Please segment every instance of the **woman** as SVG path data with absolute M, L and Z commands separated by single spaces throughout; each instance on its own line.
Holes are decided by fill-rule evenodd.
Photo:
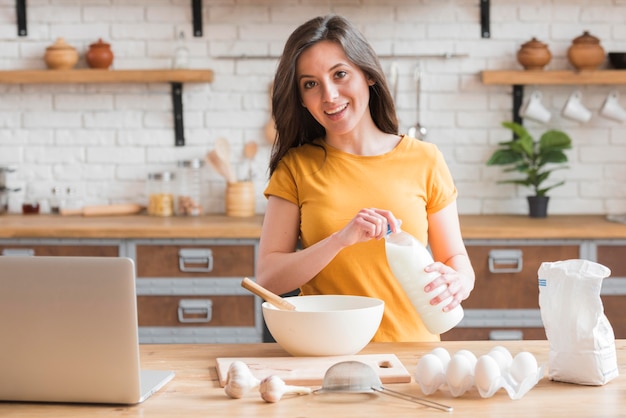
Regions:
M 401 219 L 403 229 L 429 245 L 436 262 L 427 267 L 427 271 L 435 271 L 441 274 L 424 288 L 427 292 L 445 283 L 448 289 L 430 301 L 433 305 L 452 297 L 445 310 L 452 309 L 469 296 L 474 284 L 474 273 L 461 237 L 456 204 L 457 192 L 442 155 L 434 145 L 399 135 L 395 108 L 381 67 L 374 51 L 358 30 L 342 17 L 331 15 L 310 20 L 295 30 L 287 41 L 275 76 L 272 103 L 277 135 L 270 162 L 270 180 L 265 192 L 268 201 L 260 241 L 256 278 L 259 284 L 278 294 L 300 289 L 301 294 L 348 294 L 375 297 L 385 300 L 385 313 L 374 341 L 438 341 L 440 336 L 430 334 L 388 267 L 383 240 L 388 227 L 395 232 Z

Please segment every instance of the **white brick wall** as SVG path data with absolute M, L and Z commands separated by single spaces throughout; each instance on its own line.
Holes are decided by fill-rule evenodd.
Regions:
M 258 212 L 265 210 L 262 191 L 266 183 L 269 146 L 263 137 L 263 127 L 269 116 L 268 86 L 287 35 L 299 24 L 313 16 L 334 12 L 345 15 L 358 24 L 376 49 L 386 70 L 396 59 L 400 68 L 399 116 L 404 129 L 416 120 L 414 74 L 417 58 L 393 58 L 399 55 L 456 53 L 468 56 L 447 59 L 429 58 L 421 60 L 424 69 L 421 120 L 429 128 L 429 140 L 440 146 L 456 179 L 460 194 L 459 209 L 463 214 L 526 213 L 525 190 L 494 182 L 503 176 L 500 168 L 484 166 L 498 141 L 510 139 L 509 132 L 499 127 L 501 121 L 511 119 L 511 89 L 507 86 L 484 86 L 479 79 L 483 69 L 520 69 L 514 57 L 520 45 L 534 36 L 547 43 L 554 57 L 547 69 L 570 69 L 565 55 L 572 39 L 587 30 L 600 38 L 606 51 L 626 50 L 626 0 L 491 0 L 491 39 L 480 38 L 479 0 L 340 0 L 204 0 L 202 38 L 192 37 L 191 9 L 189 0 L 78 0 L 64 3 L 54 0 L 28 0 L 28 37 L 17 37 L 14 0 L 0 0 L 0 69 L 44 69 L 44 49 L 60 36 L 82 52 L 78 67 L 85 67 L 84 54 L 89 44 L 101 38 L 113 45 L 115 69 L 170 68 L 179 33 L 183 31 L 193 67 L 214 69 L 216 78 L 212 84 L 185 84 L 183 97 L 186 147 L 175 147 L 169 84 L 0 85 L 0 165 L 16 164 L 20 182 L 32 185 L 42 199 L 54 185 L 74 186 L 83 192 L 86 204 L 134 201 L 143 193 L 147 172 L 174 168 L 177 160 L 205 156 L 219 136 L 230 140 L 234 162 L 242 174 L 247 168 L 242 157 L 243 142 L 254 139 L 262 146 L 254 163 Z M 626 107 L 626 85 L 614 86 L 550 86 L 540 87 L 553 118 L 547 127 L 528 121 L 525 125 L 536 134 L 548 127 L 566 130 L 573 138 L 570 169 L 555 172 L 554 179 L 567 178 L 567 184 L 551 192 L 550 213 L 626 213 L 626 126 L 597 116 L 606 94 L 614 88 L 622 94 L 621 104 Z M 584 104 L 594 112 L 591 122 L 580 125 L 559 116 L 563 103 L 574 89 L 582 90 Z M 210 212 L 223 213 L 224 180 L 207 167 Z M 236 59 L 242 54 L 256 59 Z

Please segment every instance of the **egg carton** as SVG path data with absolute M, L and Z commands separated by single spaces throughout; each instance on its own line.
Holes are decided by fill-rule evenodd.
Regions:
M 477 358 L 475 354 L 468 350 L 459 350 L 452 356 L 445 348 L 439 347 L 424 355 L 418 362 L 414 376 L 422 391 L 426 395 L 431 395 L 438 390 L 447 391 L 454 397 L 459 397 L 475 386 L 482 398 L 492 397 L 499 389 L 504 388 L 511 399 L 515 400 L 520 399 L 544 377 L 545 365 L 538 366 L 536 359 L 530 352 L 522 351 L 513 357 L 506 347 L 494 346 L 490 352 Z

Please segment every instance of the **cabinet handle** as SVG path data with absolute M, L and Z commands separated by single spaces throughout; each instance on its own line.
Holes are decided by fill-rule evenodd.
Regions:
M 178 312 L 178 319 L 180 323 L 207 323 L 211 321 L 212 317 L 212 301 L 209 299 L 182 299 L 179 301 Z
M 517 273 L 522 271 L 523 263 L 523 255 L 521 250 L 491 250 L 489 253 L 489 271 L 492 273 Z
M 523 340 L 523 331 L 519 330 L 494 330 L 489 332 L 489 340 L 499 341 L 512 340 Z
M 179 269 L 183 272 L 211 272 L 213 269 L 213 257 L 211 249 L 181 249 L 179 252 Z
M 29 248 L 24 249 L 20 248 L 16 249 L 8 248 L 6 248 L 2 250 L 2 256 L 34 256 L 35 254 L 35 250 L 33 249 L 27 249 Z

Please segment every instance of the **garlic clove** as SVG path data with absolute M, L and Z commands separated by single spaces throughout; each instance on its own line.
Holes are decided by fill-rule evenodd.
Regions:
M 236 399 L 242 398 L 245 394 L 259 386 L 260 380 L 254 376 L 246 364 L 242 361 L 236 360 L 229 367 L 227 374 L 226 382 L 224 389 L 227 396 Z
M 279 377 L 274 375 L 271 375 L 260 381 L 259 389 L 262 399 L 269 403 L 274 403 L 279 401 L 285 394 L 293 394 L 304 395 L 309 394 L 313 391 L 309 387 L 286 385 L 284 381 Z

